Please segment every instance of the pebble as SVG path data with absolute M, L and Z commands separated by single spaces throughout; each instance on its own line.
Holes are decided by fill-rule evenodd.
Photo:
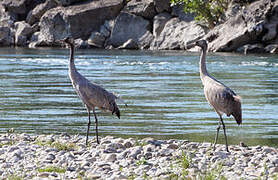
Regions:
M 205 143 L 192 142 L 172 139 L 170 140 L 157 140 L 153 138 L 146 138 L 141 140 L 130 138 L 126 139 L 109 136 L 100 138 L 101 144 L 96 144 L 96 141 L 91 139 L 89 147 L 84 146 L 85 138 L 77 135 L 72 136 L 66 133 L 59 135 L 29 135 L 25 133 L 23 134 L 0 134 L 0 140 L 4 140 L 4 142 L 14 142 L 9 145 L 9 143 L 0 147 L 0 179 L 8 179 L 13 176 L 16 171 L 16 176 L 21 179 L 77 179 L 81 176 L 85 179 L 106 179 L 110 180 L 121 179 L 134 179 L 138 180 L 145 179 L 170 179 L 173 177 L 183 177 L 186 179 L 204 179 L 209 175 L 222 179 L 275 179 L 278 175 L 278 152 L 277 148 L 264 146 L 259 146 L 249 147 L 241 145 L 230 145 L 230 152 L 225 152 L 225 145 L 217 145 L 214 152 L 210 143 L 204 142 Z M 54 142 L 66 145 L 69 143 L 75 147 L 67 150 L 61 150 L 53 146 L 48 142 Z M 50 167 L 54 167 L 52 171 Z

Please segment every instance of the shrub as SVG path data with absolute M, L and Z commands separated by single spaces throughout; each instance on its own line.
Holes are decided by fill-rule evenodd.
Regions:
M 186 13 L 191 13 L 195 14 L 195 19 L 200 22 L 205 24 L 210 28 L 212 28 L 224 20 L 224 13 L 227 9 L 229 2 L 228 0 L 170 0 L 171 4 L 176 5 L 178 4 L 182 4 Z

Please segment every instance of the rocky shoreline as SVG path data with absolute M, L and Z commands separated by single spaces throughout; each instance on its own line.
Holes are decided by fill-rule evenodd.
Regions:
M 66 134 L 56 135 L 41 135 L 15 134 L 0 134 L 0 175 L 1 179 L 112 179 L 134 179 L 138 180 L 145 179 L 278 179 L 278 149 L 273 147 L 259 146 L 247 147 L 243 145 L 230 145 L 230 152 L 225 152 L 225 145 L 217 145 L 216 150 L 212 150 L 211 143 L 206 143 L 190 142 L 186 140 L 156 140 L 152 138 L 138 139 L 130 138 L 126 139 L 109 136 L 101 137 L 99 146 L 91 136 L 88 147 L 85 146 L 85 138 L 78 135 L 70 135 Z
M 193 15 L 184 13 L 182 5 L 171 6 L 168 0 L 87 0 L 83 1 L 79 0 L 2 0 L 0 3 L 0 46 L 20 46 L 33 48 L 47 46 L 61 46 L 55 41 L 70 36 L 74 38 L 78 48 L 133 49 L 168 50 L 184 50 L 187 44 L 200 39 L 206 39 L 209 43 L 208 51 L 219 52 L 269 53 L 278 53 L 278 37 L 277 33 L 278 17 L 278 2 L 271 0 L 245 0 L 241 1 L 237 0 L 230 1 L 230 4 L 224 16 L 225 21 L 217 25 L 214 29 L 210 29 L 205 26 L 196 22 Z

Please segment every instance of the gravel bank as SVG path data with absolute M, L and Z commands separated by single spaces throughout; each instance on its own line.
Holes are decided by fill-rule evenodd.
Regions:
M 147 138 L 140 140 L 131 138 L 126 139 L 109 136 L 100 138 L 101 144 L 97 145 L 94 138 L 91 137 L 88 148 L 85 145 L 85 138 L 77 135 L 71 136 L 67 134 L 57 135 L 39 135 L 35 136 L 26 134 L 0 134 L 0 175 L 1 179 L 107 179 L 197 179 L 272 179 L 278 178 L 278 149 L 270 147 L 264 146 L 244 147 L 231 144 L 229 153 L 225 152 L 225 145 L 218 145 L 215 151 L 212 150 L 210 143 L 201 143 L 178 140 L 156 140 L 152 138 Z

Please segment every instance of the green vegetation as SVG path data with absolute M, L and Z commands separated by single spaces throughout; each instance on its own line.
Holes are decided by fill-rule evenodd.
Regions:
M 147 163 L 146 159 L 144 157 L 142 158 L 136 162 L 137 167 L 138 166 L 142 165 L 146 165 Z
M 62 168 L 54 166 L 49 166 L 47 167 L 38 169 L 38 172 L 52 172 L 61 173 L 65 173 L 66 171 L 66 169 L 64 168 Z
M 7 180 L 23 180 L 24 178 L 15 174 L 11 174 L 13 175 L 9 175 L 7 178 Z
M 70 151 L 75 149 L 78 147 L 73 143 L 63 143 L 55 141 L 56 142 L 48 141 L 35 141 L 35 144 L 42 146 L 47 146 L 55 148 L 60 151 L 64 150 L 65 151 Z
M 140 140 L 137 138 L 136 137 L 135 146 L 141 146 L 142 147 L 148 144 L 147 142 L 144 142 Z
M 205 24 L 210 28 L 212 28 L 224 20 L 224 13 L 227 9 L 229 1 L 227 0 L 170 0 L 171 3 L 175 5 L 178 4 L 182 4 L 186 13 L 191 13 L 195 14 L 195 19 L 200 22 Z

